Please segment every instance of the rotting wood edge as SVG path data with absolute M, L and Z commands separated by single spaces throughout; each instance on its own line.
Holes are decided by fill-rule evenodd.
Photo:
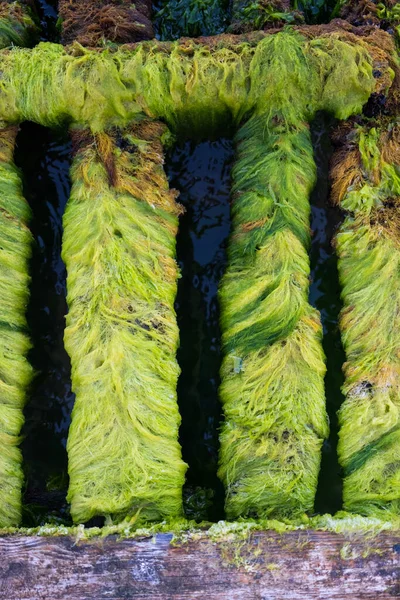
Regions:
M 228 535 L 221 539 L 213 539 L 203 532 L 174 543 L 172 534 L 158 534 L 153 537 L 123 539 L 113 536 L 79 540 L 70 536 L 46 537 L 14 535 L 0 538 L 0 600 L 52 600 L 115 599 L 196 600 L 200 599 L 239 600 L 311 600 L 315 598 L 328 599 L 376 600 L 400 597 L 400 532 L 383 532 L 373 536 L 357 533 L 341 534 L 325 531 L 299 530 L 280 534 L 273 531 L 254 532 L 246 538 Z

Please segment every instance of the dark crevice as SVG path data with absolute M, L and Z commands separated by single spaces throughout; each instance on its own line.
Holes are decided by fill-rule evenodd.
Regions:
M 342 366 L 345 360 L 338 323 L 340 310 L 342 306 L 336 256 L 332 243 L 334 235 L 342 219 L 341 210 L 329 204 L 329 165 L 332 152 L 329 136 L 329 131 L 333 124 L 332 119 L 320 113 L 312 125 L 311 132 L 314 149 L 314 156 L 317 166 L 317 182 L 310 199 L 312 207 L 311 227 L 313 234 L 310 257 L 311 267 L 310 303 L 320 311 L 323 328 L 323 347 L 326 357 L 327 373 L 325 379 L 325 388 L 327 408 L 330 422 L 330 436 L 324 443 L 322 449 L 322 460 L 315 505 L 316 512 L 333 514 L 342 508 L 342 477 L 337 455 L 338 431 L 337 412 L 344 399 L 341 390 L 344 381 Z
M 329 23 L 332 18 L 333 13 L 335 13 L 339 5 L 338 0 L 292 0 L 292 5 L 294 9 L 300 10 L 303 12 L 306 23 L 311 24 L 320 24 Z
M 25 410 L 25 423 L 22 433 L 23 438 L 22 447 L 26 483 L 23 500 L 24 507 L 23 524 L 29 526 L 50 522 L 69 522 L 69 511 L 65 498 L 68 484 L 66 443 L 74 397 L 71 391 L 70 361 L 63 344 L 66 310 L 66 274 L 64 265 L 61 259 L 62 217 L 70 189 L 69 173 L 70 161 L 70 143 L 65 135 L 61 134 L 31 123 L 24 123 L 17 138 L 15 161 L 23 173 L 24 193 L 33 213 L 31 227 L 35 240 L 31 264 L 31 293 L 27 316 L 33 347 L 29 355 L 29 359 L 36 372 Z
M 177 256 L 182 275 L 178 287 L 176 306 L 180 337 L 178 360 L 182 371 L 178 384 L 178 400 L 182 421 L 180 439 L 184 459 L 189 465 L 184 492 L 184 505 L 186 516 L 193 519 L 215 521 L 223 518 L 224 490 L 217 476 L 219 442 L 218 438 L 222 414 L 218 393 L 221 356 L 220 347 L 219 310 L 217 295 L 218 285 L 226 265 L 226 246 L 230 228 L 230 168 L 233 157 L 233 143 L 225 138 L 215 142 L 205 142 L 195 145 L 189 142 L 176 148 L 169 157 L 166 168 L 171 187 L 180 190 L 179 200 L 187 210 L 180 220 L 179 232 L 177 240 Z
M 57 25 L 58 17 L 58 0 L 35 0 L 35 7 L 40 21 L 41 31 L 41 41 L 59 42 L 60 38 L 60 31 Z

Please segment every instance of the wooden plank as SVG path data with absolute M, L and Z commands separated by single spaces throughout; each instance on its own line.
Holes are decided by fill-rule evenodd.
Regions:
M 282 534 L 269 531 L 255 532 L 245 540 L 228 535 L 223 541 L 214 541 L 205 534 L 177 543 L 171 543 L 172 534 L 159 534 L 151 538 L 138 539 L 96 538 L 89 541 L 79 541 L 71 537 L 31 537 L 16 535 L 0 538 L 0 598 L 6 600 L 107 600 L 113 599 L 194 600 L 302 600 L 325 599 L 379 600 L 400 597 L 400 533 L 382 533 L 375 537 L 311 531 L 295 531 Z

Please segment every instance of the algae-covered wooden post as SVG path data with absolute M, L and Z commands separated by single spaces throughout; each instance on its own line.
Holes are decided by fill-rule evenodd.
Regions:
M 226 511 L 230 518 L 253 515 L 291 516 L 312 510 L 319 469 L 321 444 L 328 433 L 324 389 L 325 362 L 321 344 L 322 332 L 318 312 L 308 304 L 309 264 L 307 249 L 309 241 L 309 196 L 315 181 L 315 168 L 309 131 L 306 124 L 284 123 L 284 112 L 273 112 L 271 122 L 259 117 L 248 122 L 237 134 L 237 161 L 233 170 L 233 232 L 230 244 L 228 269 L 223 279 L 220 294 L 221 301 L 224 361 L 222 368 L 221 395 L 225 416 L 221 439 L 221 463 L 220 474 L 226 486 Z
M 20 173 L 12 162 L 16 135 L 19 127 L 8 127 L 0 130 L 0 330 L 0 527 L 18 525 L 21 517 L 21 491 L 23 480 L 21 451 L 18 446 L 23 419 L 23 408 L 25 403 L 27 390 L 32 374 L 32 369 L 26 358 L 30 345 L 25 314 L 29 296 L 29 259 L 31 254 L 32 236 L 28 228 L 30 217 L 30 209 L 23 195 Z
M 268 66 L 268 84 L 259 84 L 258 108 L 255 114 L 237 133 L 237 160 L 233 169 L 233 230 L 228 253 L 228 267 L 221 284 L 221 323 L 224 359 L 222 367 L 221 397 L 225 416 L 221 437 L 221 458 L 220 475 L 226 487 L 226 512 L 231 519 L 240 516 L 293 516 L 312 511 L 319 470 L 321 445 L 328 432 L 324 391 L 325 365 L 321 342 L 322 332 L 318 313 L 308 303 L 309 272 L 308 247 L 310 234 L 309 221 L 309 196 L 315 182 L 315 165 L 307 120 L 312 118 L 317 108 L 327 108 L 340 116 L 354 109 L 356 85 L 352 90 L 350 76 L 347 97 L 344 91 L 339 102 L 332 90 L 338 74 L 334 69 L 322 83 L 314 59 L 296 37 L 279 38 L 279 34 L 263 46 L 263 59 Z M 360 84 L 370 70 L 367 58 L 354 49 L 355 54 L 347 59 L 355 81 Z M 315 45 L 318 59 L 329 61 L 323 43 Z M 364 84 L 368 88 L 371 82 L 366 77 Z M 254 72 L 254 81 L 262 81 Z
M 346 358 L 345 371 L 346 377 L 344 389 L 346 399 L 340 411 L 339 456 L 344 472 L 344 508 L 359 514 L 382 516 L 400 515 L 400 272 L 400 230 L 399 207 L 400 185 L 400 140 L 397 120 L 383 117 L 355 127 L 342 127 L 341 132 L 336 134 L 340 141 L 332 169 L 334 199 L 348 213 L 336 237 L 339 270 L 344 305 L 340 322 Z
M 27 355 L 30 345 L 26 319 L 26 312 L 29 296 L 29 261 L 31 253 L 33 238 L 28 226 L 30 218 L 30 209 L 23 195 L 21 175 L 13 162 L 13 158 L 18 126 L 7 126 L 6 119 L 0 124 L 0 527 L 19 525 L 21 517 L 21 493 L 23 482 L 22 457 L 19 447 L 21 428 L 24 420 L 23 409 L 32 375 L 32 369 L 27 359 Z M 0 2 L 0 49 L 15 45 L 29 45 L 37 31 L 28 6 L 22 2 Z
M 180 210 L 175 193 L 169 190 L 163 167 L 163 141 L 168 135 L 166 127 L 160 123 L 144 120 L 123 131 L 93 135 L 79 130 L 73 132 L 75 156 L 71 174 L 73 186 L 64 217 L 63 256 L 67 269 L 68 311 L 65 344 L 72 361 L 72 383 L 76 397 L 68 440 L 70 487 L 68 496 L 74 521 L 84 522 L 96 515 L 103 515 L 115 520 L 134 515 L 153 520 L 180 515 L 182 511 L 182 488 L 186 466 L 182 461 L 178 437 L 179 416 L 176 395 L 176 388 L 179 371 L 176 359 L 178 332 L 174 309 L 177 280 L 177 265 L 175 261 L 175 238 Z

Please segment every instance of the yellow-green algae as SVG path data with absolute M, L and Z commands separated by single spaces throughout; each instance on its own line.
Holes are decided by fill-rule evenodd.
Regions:
M 232 210 L 233 231 L 228 254 L 228 265 L 220 290 L 222 335 L 224 358 L 221 371 L 222 382 L 220 392 L 225 418 L 221 436 L 220 476 L 226 487 L 226 512 L 229 519 L 240 516 L 279 517 L 295 516 L 312 510 L 320 463 L 320 448 L 328 432 L 324 393 L 325 364 L 321 343 L 322 331 L 318 313 L 307 303 L 310 269 L 307 250 L 309 242 L 309 198 L 316 176 L 308 124 L 321 100 L 314 96 L 320 78 L 309 69 L 308 57 L 294 36 L 281 43 L 275 35 L 270 46 L 265 45 L 263 59 L 269 66 L 269 81 L 259 93 L 267 110 L 258 109 L 236 135 L 237 159 L 232 171 L 234 200 Z M 342 87 L 340 97 L 327 95 L 327 107 L 338 116 L 354 107 L 354 87 L 349 83 L 348 91 Z M 362 77 L 368 73 L 368 62 L 361 66 Z M 279 46 L 279 53 L 272 51 L 274 40 Z M 331 88 L 328 80 L 325 90 Z
M 62 255 L 67 268 L 68 312 L 64 343 L 72 361 L 72 384 L 76 397 L 68 439 L 68 449 L 70 485 L 68 497 L 74 522 L 84 522 L 96 515 L 109 516 L 115 521 L 134 514 L 145 520 L 156 520 L 182 513 L 182 488 L 186 466 L 182 461 L 178 437 L 180 419 L 176 398 L 176 387 L 179 370 L 175 356 L 178 343 L 178 331 L 174 309 L 178 273 L 175 258 L 175 241 L 180 207 L 168 185 L 162 165 L 163 157 L 161 138 L 167 133 L 164 125 L 143 120 L 125 131 L 93 136 L 78 131 L 73 134 L 76 152 L 71 172 L 72 184 L 71 196 L 65 211 Z
M 317 110 L 324 109 L 344 119 L 360 110 L 375 87 L 368 38 L 356 38 L 341 30 L 313 39 L 306 39 L 299 33 L 289 29 L 271 36 L 260 32 L 248 37 L 220 36 L 199 42 L 189 40 L 169 43 L 152 41 L 105 51 L 87 50 L 77 45 L 67 48 L 52 43 L 41 43 L 32 50 L 16 49 L 1 52 L 0 59 L 2 78 L 0 84 L 0 118 L 13 122 L 29 120 L 48 126 L 72 122 L 99 132 L 116 125 L 125 126 L 142 112 L 165 121 L 171 129 L 194 137 L 218 133 L 229 125 L 238 126 L 244 117 L 266 105 L 281 70 L 288 72 L 288 88 L 296 92 L 291 97 L 295 110 L 298 103 L 305 104 L 301 94 L 305 93 L 308 105 L 307 116 L 311 117 Z M 285 67 L 287 60 L 289 65 L 299 62 L 294 73 Z M 287 92 L 280 86 L 280 96 Z
M 72 172 L 73 192 L 65 217 L 64 259 L 67 265 L 69 311 L 66 343 L 73 365 L 72 379 L 77 398 L 68 445 L 71 482 L 69 494 L 74 519 L 79 522 L 101 513 L 116 521 L 128 517 L 154 519 L 181 512 L 181 489 L 185 470 L 177 440 L 176 380 L 178 373 L 175 357 L 178 336 L 173 309 L 177 272 L 174 260 L 178 207 L 167 190 L 159 143 L 142 137 L 130 123 L 146 115 L 164 120 L 173 131 L 194 136 L 218 132 L 247 120 L 237 136 L 239 152 L 247 153 L 236 164 L 234 223 L 238 230 L 231 241 L 231 262 L 222 291 L 225 354 L 222 393 L 227 416 L 239 417 L 235 459 L 229 458 L 224 441 L 220 472 L 227 485 L 229 514 L 294 514 L 311 509 L 321 441 L 326 434 L 322 384 L 324 369 L 318 317 L 307 304 L 308 196 L 315 174 L 307 123 L 321 108 L 342 119 L 360 110 L 376 86 L 368 38 L 356 38 L 340 30 L 312 40 L 289 30 L 270 36 L 261 33 L 245 38 L 220 37 L 200 42 L 166 43 L 149 42 L 107 51 L 88 51 L 77 45 L 65 49 L 55 44 L 41 44 L 31 51 L 16 49 L 0 53 L 0 117 L 14 123 L 27 119 L 50 126 L 72 123 L 78 148 Z M 295 458 L 299 434 L 304 434 L 304 461 L 282 456 L 283 472 L 279 475 L 272 459 L 268 476 L 264 473 L 261 502 L 253 481 L 261 478 L 254 461 L 262 463 L 270 444 L 280 451 L 287 445 Z M 268 390 L 268 367 L 274 364 L 287 384 L 274 395 L 273 382 Z M 280 501 L 275 492 L 267 495 L 265 483 L 271 475 L 285 484 Z M 264 418 L 255 449 L 242 434 Z M 310 468 L 311 492 L 300 482 L 303 472 L 292 475 L 299 466 Z M 261 306 L 269 310 L 275 295 L 288 311 L 274 305 L 272 313 L 261 314 Z M 230 278 L 238 309 L 228 310 Z M 312 387 L 306 408 L 297 394 Z M 246 298 L 257 271 L 259 278 L 252 294 L 254 304 Z M 253 483 L 240 487 L 248 466 Z M 296 431 L 292 414 L 300 420 Z M 241 197 L 251 199 L 246 208 Z M 226 441 L 231 421 L 224 429 Z M 281 436 L 274 440 L 274 426 Z
M 1 294 L 0 317 L 0 526 L 19 525 L 21 514 L 21 490 L 23 479 L 21 451 L 18 446 L 20 433 L 23 422 L 23 408 L 26 398 L 26 392 L 32 376 L 32 370 L 26 358 L 30 345 L 27 329 L 25 313 L 29 295 L 29 260 L 31 253 L 32 236 L 27 225 L 30 218 L 30 209 L 22 193 L 22 185 L 20 173 L 12 162 L 15 138 L 18 128 L 12 127 L 0 130 L 0 290 Z
M 349 540 L 360 541 L 360 536 L 371 543 L 376 536 L 385 531 L 396 533 L 400 532 L 400 519 L 390 519 L 366 517 L 341 511 L 334 515 L 325 514 L 313 517 L 302 516 L 296 519 L 273 520 L 269 519 L 243 519 L 236 521 L 220 521 L 216 523 L 204 522 L 200 523 L 182 518 L 167 519 L 157 523 L 146 525 L 124 521 L 117 524 L 107 524 L 102 527 L 85 527 L 81 525 L 68 526 L 48 524 L 32 528 L 18 527 L 6 527 L 0 528 L 0 536 L 20 535 L 46 537 L 51 536 L 70 536 L 75 538 L 76 542 L 111 536 L 116 536 L 121 539 L 154 537 L 160 534 L 171 534 L 171 544 L 181 544 L 194 539 L 209 539 L 215 542 L 231 542 L 246 539 L 254 532 L 276 532 L 282 534 L 291 531 L 328 531 L 346 535 Z
M 399 237 L 400 155 L 399 148 L 398 121 L 386 119 L 376 127 L 373 123 L 351 130 L 347 135 L 347 160 L 337 173 L 343 172 L 345 186 L 339 195 L 340 205 L 348 214 L 337 236 L 338 265 L 344 306 L 341 318 L 342 339 L 346 355 L 344 392 L 346 399 L 339 413 L 340 430 L 338 452 L 344 472 L 344 506 L 346 510 L 373 516 L 400 515 L 400 252 Z

